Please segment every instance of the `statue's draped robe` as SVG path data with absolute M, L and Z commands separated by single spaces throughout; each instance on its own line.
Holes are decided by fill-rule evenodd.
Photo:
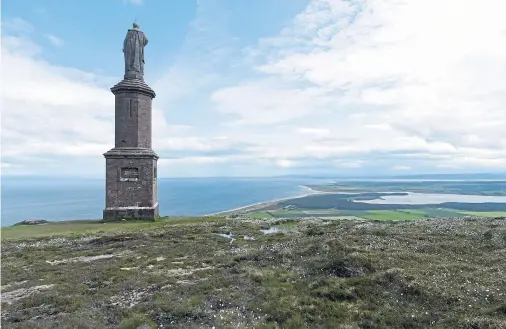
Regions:
M 146 46 L 148 42 L 147 38 L 143 32 L 137 29 L 129 29 L 124 41 L 123 49 L 125 62 L 125 72 L 133 71 L 134 72 L 139 72 L 144 75 L 144 46 Z

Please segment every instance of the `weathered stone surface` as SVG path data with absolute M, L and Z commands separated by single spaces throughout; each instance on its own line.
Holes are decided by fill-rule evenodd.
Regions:
M 39 225 L 46 224 L 49 222 L 46 220 L 39 219 L 37 220 L 25 220 L 15 224 L 13 225 Z
M 145 34 L 141 31 L 139 26 L 137 23 L 133 23 L 133 27 L 129 29 L 123 43 L 123 47 L 125 66 L 125 79 L 134 77 L 142 79 L 144 72 L 144 48 L 148 43 L 148 39 Z
M 124 147 L 128 147 L 151 148 L 151 138 L 152 132 L 151 128 L 152 98 L 139 89 L 136 91 L 133 89 L 114 89 L 115 97 L 115 147 L 119 148 Z
M 155 207 L 149 208 L 140 208 L 136 209 L 135 207 L 121 208 L 108 208 L 103 211 L 103 216 L 104 220 L 120 220 L 125 219 L 148 220 L 152 220 L 159 215 L 158 203 Z
M 125 79 L 126 78 L 111 88 L 111 90 L 114 94 L 118 94 L 118 93 L 131 91 L 135 93 L 139 93 L 139 92 L 151 97 L 151 98 L 155 98 L 156 94 L 144 81 L 138 78 Z
M 156 176 L 158 155 L 149 149 L 127 149 L 115 148 L 104 154 L 106 161 L 106 208 L 103 214 L 103 219 L 120 219 L 125 218 L 152 219 L 158 216 L 157 178 Z
M 121 212 L 126 213 L 124 208 L 131 208 L 140 214 L 148 213 L 144 210 L 157 208 L 158 203 L 157 198 L 157 179 L 155 175 L 157 166 L 157 155 L 149 155 L 125 154 L 121 157 L 114 155 L 108 156 L 109 152 L 105 154 L 106 160 L 106 208 L 107 214 L 112 213 L 107 210 L 121 210 Z M 137 175 L 131 173 L 136 171 Z M 141 216 L 145 219 L 145 214 Z
M 110 89 L 115 96 L 115 147 L 104 154 L 106 161 L 106 206 L 103 212 L 103 218 L 115 220 L 120 219 L 153 219 L 158 216 L 157 173 L 157 165 L 158 155 L 151 149 L 152 143 L 152 100 L 155 96 L 155 92 L 138 76 L 130 76 L 125 71 L 125 79 Z

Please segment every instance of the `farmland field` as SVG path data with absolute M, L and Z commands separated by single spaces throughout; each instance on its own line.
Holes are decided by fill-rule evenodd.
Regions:
M 463 214 L 472 216 L 489 217 L 506 217 L 506 211 L 500 212 L 474 212 L 468 211 L 470 212 L 465 211 L 467 212 L 460 212 Z
M 349 217 L 373 220 L 412 220 L 437 217 L 441 218 L 473 216 L 486 217 L 506 217 L 506 212 L 496 211 L 491 212 L 469 211 L 461 211 L 457 209 L 443 208 L 402 209 L 382 210 L 384 209 L 370 210 L 337 210 L 333 209 L 300 209 L 299 211 L 293 210 L 290 211 L 278 210 L 245 212 L 242 216 L 249 218 L 256 219 L 285 218 L 317 218 L 330 220 L 333 219 L 346 219 Z
M 437 217 L 442 218 L 471 216 L 492 217 L 506 217 L 506 182 L 500 181 L 478 181 L 468 182 L 464 181 L 396 182 L 348 182 L 316 186 L 307 186 L 316 193 L 290 199 L 284 199 L 280 201 L 271 201 L 220 213 L 218 215 L 257 219 L 277 219 L 281 218 L 290 219 L 309 218 L 334 219 L 352 217 L 373 220 L 412 220 Z

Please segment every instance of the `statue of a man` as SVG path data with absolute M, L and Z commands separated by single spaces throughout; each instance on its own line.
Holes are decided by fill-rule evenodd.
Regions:
M 123 48 L 125 63 L 125 77 L 135 77 L 142 78 L 144 71 L 144 48 L 147 44 L 148 40 L 144 33 L 140 29 L 138 23 L 133 23 L 133 28 L 129 29 L 126 36 L 124 41 Z

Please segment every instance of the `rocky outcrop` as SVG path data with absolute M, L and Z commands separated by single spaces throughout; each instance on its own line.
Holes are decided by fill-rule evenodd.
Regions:
M 40 219 L 36 220 L 25 220 L 15 224 L 13 225 L 38 225 L 45 224 L 49 223 L 49 221 Z

